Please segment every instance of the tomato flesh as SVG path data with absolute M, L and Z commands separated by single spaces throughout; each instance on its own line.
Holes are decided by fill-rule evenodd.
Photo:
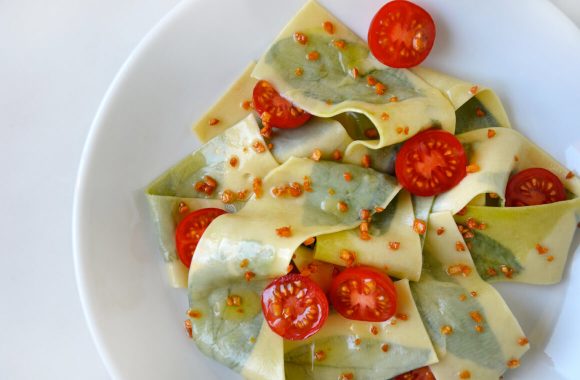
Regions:
M 467 159 L 466 154 L 459 140 L 451 133 L 440 130 L 429 130 L 419 133 L 404 143 L 397 155 L 395 165 L 396 176 L 401 185 L 414 195 L 425 196 L 430 196 L 439 194 L 450 189 L 459 183 L 465 177 Z
M 368 42 L 371 52 L 379 61 L 388 66 L 398 68 L 406 68 L 418 65 L 428 56 L 433 46 L 436 34 L 435 24 L 429 13 L 414 3 L 404 0 L 395 0 L 387 3 L 378 11 L 371 22 L 368 33 Z
M 431 371 L 430 371 L 429 367 L 423 367 L 416 369 L 406 373 L 399 375 L 398 376 L 393 379 L 395 380 L 435 380 L 435 378 Z
M 346 318 L 353 320 L 376 322 L 385 321 L 392 317 L 396 313 L 397 296 L 395 287 L 391 279 L 386 275 L 371 267 L 353 267 L 346 269 L 336 276 L 331 284 L 330 297 L 331 302 L 336 311 Z
M 185 216 L 176 227 L 175 238 L 177 254 L 181 261 L 186 267 L 190 267 L 192 258 L 198 243 L 205 230 L 214 219 L 221 215 L 227 213 L 223 210 L 214 208 L 204 208 L 192 212 Z
M 564 186 L 558 177 L 548 170 L 541 168 L 529 168 L 514 175 L 510 178 L 506 187 L 506 207 L 516 207 L 546 204 L 566 200 L 566 192 Z
M 272 127 L 287 129 L 299 127 L 305 123 L 310 119 L 311 115 L 305 111 L 298 107 L 293 105 L 290 101 L 282 97 L 270 83 L 264 80 L 260 80 L 255 86 L 253 92 L 253 99 L 254 107 L 262 119 Z
M 262 308 L 265 319 L 272 330 L 279 335 L 288 340 L 300 340 L 308 338 L 320 330 L 328 316 L 329 307 L 327 299 L 322 289 L 313 281 L 299 274 L 288 274 L 273 281 L 265 288 L 262 294 Z

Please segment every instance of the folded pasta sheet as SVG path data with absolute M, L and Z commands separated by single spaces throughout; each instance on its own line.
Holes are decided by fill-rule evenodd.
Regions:
M 149 185 L 146 192 L 163 256 L 167 266 L 171 286 L 184 288 L 187 284 L 187 269 L 177 257 L 175 245 L 175 227 L 184 216 L 191 211 L 206 207 L 214 207 L 234 211 L 242 207 L 251 195 L 254 179 L 262 177 L 278 165 L 266 146 L 253 115 L 249 116 L 220 135 L 214 138 L 160 176 Z
M 478 129 L 489 128 L 497 128 L 502 127 L 511 128 L 511 125 L 499 97 L 490 89 L 486 87 L 458 79 L 424 67 L 416 67 L 411 70 L 425 81 L 441 91 L 448 99 L 452 104 L 456 111 L 456 121 L 455 134 L 459 134 Z
M 580 181 L 577 177 L 567 178 L 569 171 L 535 144 L 513 129 L 499 128 L 495 129 L 479 129 L 456 136 L 464 145 L 472 171 L 456 186 L 450 190 L 437 196 L 433 209 L 434 212 L 449 210 L 455 214 L 476 197 L 490 193 L 505 200 L 505 189 L 511 174 L 532 167 L 540 167 L 550 170 L 559 178 L 570 193 L 570 198 L 576 198 L 580 192 Z
M 471 253 L 479 275 L 484 279 L 491 282 L 504 281 L 511 281 L 538 284 L 554 284 L 561 280 L 577 227 L 577 216 L 580 210 L 580 197 L 571 200 L 536 206 L 520 207 L 494 207 L 468 206 L 462 215 L 456 215 L 455 219 L 462 231 Z
M 462 236 L 458 231 L 452 216 L 449 212 L 433 213 L 430 218 L 429 231 L 426 239 L 423 271 L 419 282 L 410 285 L 420 313 L 426 326 L 440 361 L 430 367 L 437 379 L 456 379 L 462 373 L 464 378 L 487 380 L 499 378 L 507 369 L 519 366 L 519 359 L 529 348 L 528 341 L 514 316 L 497 291 L 479 277 Z

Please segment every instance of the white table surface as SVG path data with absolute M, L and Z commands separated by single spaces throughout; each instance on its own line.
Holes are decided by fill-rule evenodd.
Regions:
M 16 1 L 0 0 L 0 174 L 0 238 L 3 248 L 0 254 L 0 379 L 109 379 L 89 333 L 81 307 L 75 282 L 71 241 L 72 205 L 76 176 L 84 142 L 99 104 L 113 78 L 132 50 L 149 30 L 179 1 L 175 0 L 24 0 Z M 554 0 L 556 4 L 580 26 L 580 0 Z

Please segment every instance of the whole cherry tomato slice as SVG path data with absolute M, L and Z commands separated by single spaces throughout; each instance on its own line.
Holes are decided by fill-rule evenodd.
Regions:
M 260 80 L 255 86 L 253 92 L 253 103 L 256 110 L 262 119 L 273 127 L 287 129 L 299 127 L 305 123 L 310 119 L 311 115 L 300 108 L 295 106 L 289 101 L 282 97 L 270 83 L 264 80 Z
M 205 208 L 191 212 L 183 218 L 177 226 L 175 234 L 176 248 L 178 255 L 183 264 L 189 268 L 190 267 L 193 254 L 201 237 L 206 229 L 213 220 L 219 216 L 226 213 L 224 210 L 213 208 Z
M 377 322 L 387 320 L 395 314 L 397 302 L 397 296 L 395 287 L 391 279 L 385 274 L 371 267 L 352 267 L 346 269 L 336 276 L 331 284 L 330 297 L 331 302 L 336 311 L 346 318 L 354 320 Z
M 320 330 L 328 316 L 329 307 L 327 299 L 321 288 L 313 281 L 299 274 L 288 274 L 271 282 L 264 290 L 262 294 L 262 308 L 265 319 L 273 331 L 284 338 L 290 340 L 300 340 L 308 338 Z
M 395 380 L 435 380 L 435 378 L 431 371 L 430 371 L 429 367 L 422 367 L 406 373 L 399 375 L 398 376 L 393 379 Z
M 566 199 L 566 192 L 562 183 L 558 177 L 548 170 L 541 168 L 529 168 L 514 175 L 510 178 L 506 187 L 506 207 L 513 207 L 539 205 L 562 201 Z
M 428 130 L 419 133 L 404 143 L 397 155 L 395 165 L 396 176 L 401 185 L 414 195 L 425 196 L 436 195 L 450 189 L 456 185 L 465 177 L 467 160 L 465 152 L 460 142 L 453 134 L 440 130 Z
M 411 2 L 404 0 L 395 0 L 387 3 L 378 11 L 371 22 L 368 34 L 368 44 L 373 55 L 385 65 L 397 68 L 406 68 L 416 66 L 424 60 L 432 49 L 436 34 L 434 21 L 427 11 Z

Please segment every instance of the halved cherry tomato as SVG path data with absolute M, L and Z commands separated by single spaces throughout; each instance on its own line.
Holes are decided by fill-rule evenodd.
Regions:
M 264 120 L 264 113 L 268 113 L 268 123 L 273 127 L 287 129 L 299 127 L 308 121 L 311 116 L 309 113 L 294 105 L 289 101 L 282 97 L 270 83 L 264 80 L 260 80 L 255 86 L 253 92 L 253 99 L 254 107 L 260 116 Z
M 423 367 L 416 369 L 406 373 L 399 375 L 398 376 L 393 379 L 395 380 L 435 380 L 435 378 L 431 371 L 430 371 L 429 367 Z
M 189 268 L 190 267 L 193 254 L 201 237 L 206 229 L 213 220 L 219 216 L 226 213 L 224 210 L 213 208 L 205 208 L 191 212 L 183 218 L 177 226 L 175 234 L 176 248 L 178 255 L 183 264 Z
M 416 66 L 424 60 L 432 49 L 436 34 L 435 24 L 429 13 L 414 3 L 404 0 L 395 0 L 387 3 L 378 11 L 371 22 L 368 34 L 368 44 L 373 55 L 381 62 L 386 65 L 397 68 L 406 68 Z
M 428 130 L 419 133 L 404 143 L 397 155 L 395 165 L 396 176 L 401 185 L 414 195 L 425 196 L 436 195 L 450 189 L 459 183 L 465 177 L 467 159 L 463 147 L 457 138 L 451 133 L 440 130 Z
M 373 268 L 372 267 L 350 267 L 343 271 L 334 278 L 331 285 L 330 296 L 331 302 L 336 311 L 346 318 L 354 320 L 377 322 L 387 320 L 395 314 L 397 302 L 397 296 L 395 287 L 391 279 L 385 274 Z
M 308 338 L 320 330 L 327 318 L 329 309 L 327 298 L 319 286 L 310 279 L 299 274 L 288 274 L 273 281 L 265 288 L 262 294 L 262 308 L 265 319 L 272 330 L 279 335 L 288 340 L 300 340 Z
M 566 194 L 565 189 L 559 178 L 551 172 L 542 168 L 529 168 L 514 175 L 510 178 L 506 187 L 506 207 L 513 207 L 538 205 L 551 203 L 566 200 Z

